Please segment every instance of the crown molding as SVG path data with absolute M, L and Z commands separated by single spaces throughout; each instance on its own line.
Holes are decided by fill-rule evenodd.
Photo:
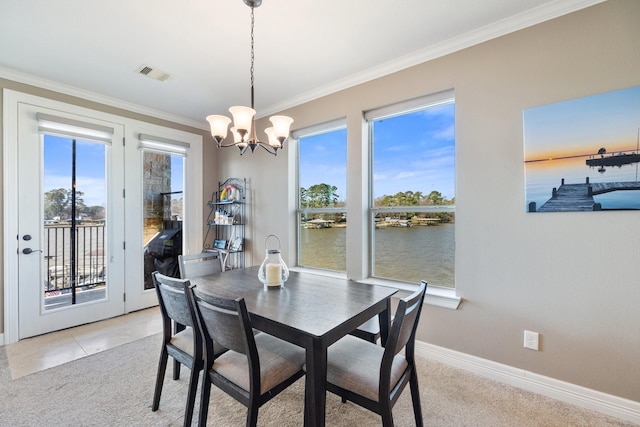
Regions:
M 510 17 L 412 53 L 378 65 L 362 72 L 344 78 L 261 109 L 257 118 L 265 117 L 351 87 L 358 85 L 461 50 L 522 29 L 586 8 L 607 0 L 557 0 Z M 0 66 L 0 77 L 68 95 L 146 115 L 203 130 L 209 129 L 207 123 L 143 106 L 68 85 L 45 79 Z
M 19 83 L 25 84 L 94 102 L 144 115 L 203 130 L 208 130 L 207 123 L 190 119 L 182 116 L 172 114 L 159 110 L 129 102 L 58 82 L 46 79 L 15 70 L 0 66 L 0 77 L 9 80 Z
M 352 75 L 283 101 L 270 107 L 261 109 L 260 117 L 265 117 L 322 97 L 411 67 L 508 34 L 603 2 L 608 0 L 559 0 L 549 3 L 491 24 L 412 53 L 378 65 L 363 72 Z

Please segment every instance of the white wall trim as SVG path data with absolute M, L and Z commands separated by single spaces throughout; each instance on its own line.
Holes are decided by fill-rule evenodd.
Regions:
M 607 0 L 561 0 L 548 3 L 508 18 L 430 46 L 423 49 L 378 65 L 362 72 L 352 75 L 293 97 L 271 106 L 261 109 L 259 117 L 265 117 L 322 97 L 411 67 L 505 35 L 600 3 Z
M 203 130 L 209 130 L 208 123 L 194 120 L 184 117 L 151 108 L 93 92 L 39 77 L 0 66 L 0 77 L 20 83 L 31 85 L 36 87 L 53 91 L 87 100 L 141 114 L 156 118 L 165 120 Z
M 483 27 L 376 66 L 369 69 L 282 101 L 261 110 L 257 118 L 265 117 L 339 91 L 458 51 L 466 48 L 543 22 L 601 3 L 606 0 L 558 0 Z M 0 66 L 0 77 L 74 96 L 111 106 L 120 108 L 204 130 L 209 129 L 206 123 L 168 113 L 49 80 Z
M 629 400 L 545 376 L 478 357 L 419 341 L 416 341 L 416 354 L 458 368 L 477 374 L 486 378 L 511 385 L 561 401 L 635 423 L 640 424 L 640 402 Z

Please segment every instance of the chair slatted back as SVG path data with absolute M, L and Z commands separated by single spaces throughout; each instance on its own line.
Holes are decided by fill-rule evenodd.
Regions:
M 155 287 L 158 294 L 161 310 L 171 319 L 181 325 L 194 327 L 188 302 L 185 293 L 185 284 L 189 285 L 188 280 L 178 279 L 168 277 L 155 271 L 152 275 Z
M 418 290 L 409 296 L 400 300 L 395 315 L 385 349 L 384 358 L 391 359 L 403 349 L 408 343 L 412 343 L 415 339 L 415 334 L 426 291 L 427 283 L 422 281 Z
M 221 273 L 222 269 L 219 257 L 217 253 L 209 252 L 204 252 L 204 253 L 185 255 L 179 255 L 178 259 L 179 263 L 180 275 L 183 279 L 188 279 L 208 275 Z
M 258 354 L 248 312 L 243 298 L 232 299 L 220 298 L 205 294 L 196 292 L 192 288 L 188 291 L 192 300 L 192 305 L 197 306 L 196 312 L 200 327 L 205 335 L 205 341 L 213 340 L 226 348 L 240 353 L 250 355 L 251 353 Z

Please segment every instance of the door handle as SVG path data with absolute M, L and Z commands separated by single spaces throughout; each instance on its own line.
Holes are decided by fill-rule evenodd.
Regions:
M 30 254 L 34 252 L 42 252 L 42 250 L 34 250 L 30 248 L 24 248 L 22 251 L 22 253 L 26 255 Z

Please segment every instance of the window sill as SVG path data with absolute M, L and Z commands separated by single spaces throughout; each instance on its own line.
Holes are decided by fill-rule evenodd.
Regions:
M 457 310 L 461 302 L 461 298 L 456 295 L 455 289 L 435 286 L 428 286 L 425 298 L 425 303 L 427 304 L 455 310 Z M 390 287 L 394 288 L 410 293 L 416 289 L 415 285 L 407 283 L 375 278 L 369 278 L 358 281 L 362 283 Z M 311 274 L 315 274 L 323 276 L 334 277 L 346 279 L 346 273 L 327 270 L 314 269 L 301 267 L 294 267 L 290 270 Z
M 298 266 L 294 267 L 290 267 L 289 270 L 291 271 L 302 272 L 306 274 L 313 274 L 328 277 L 332 277 L 344 279 L 347 279 L 347 276 L 345 272 L 340 272 L 336 271 L 319 269 L 313 268 L 301 267 Z
M 455 310 L 458 309 L 461 302 L 461 297 L 456 296 L 455 289 L 429 285 L 427 289 L 424 302 L 427 304 Z M 369 278 L 361 281 L 363 283 L 397 288 L 402 291 L 411 292 L 415 291 L 416 286 L 408 283 L 376 278 Z

